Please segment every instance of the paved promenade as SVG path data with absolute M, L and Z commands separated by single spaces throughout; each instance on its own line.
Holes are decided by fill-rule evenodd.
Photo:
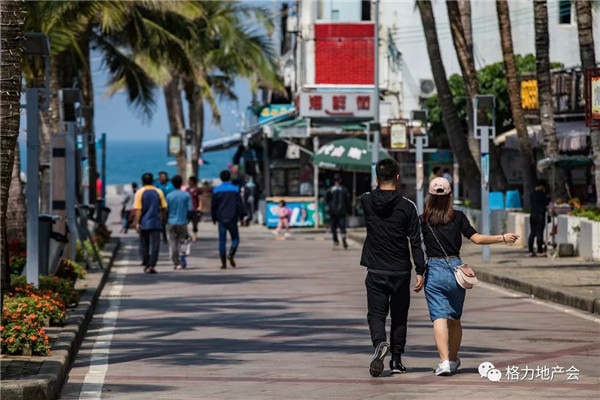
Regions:
M 360 246 L 353 241 L 349 250 L 333 251 L 324 234 L 298 235 L 289 240 L 277 240 L 262 227 L 241 228 L 242 241 L 236 269 L 219 270 L 215 226 L 201 223 L 200 240 L 194 245 L 187 270 L 175 272 L 168 263 L 164 245 L 157 275 L 144 275 L 138 259 L 135 235 L 126 237 L 81 350 L 62 394 L 63 399 L 360 399 L 374 398 L 457 399 L 597 399 L 600 392 L 600 321 L 589 314 L 534 300 L 520 294 L 484 284 L 468 292 L 463 316 L 464 332 L 462 352 L 463 366 L 458 374 L 450 377 L 435 377 L 432 372 L 437 356 L 423 293 L 413 294 L 409 318 L 407 352 L 404 359 L 409 374 L 371 378 L 367 370 L 372 352 L 366 320 L 365 271 L 359 266 Z M 478 367 L 484 361 L 492 362 L 503 374 L 499 383 L 479 376 Z M 517 380 L 508 380 L 506 366 L 518 366 Z M 544 368 L 556 372 L 550 381 Z M 565 373 L 572 365 L 579 373 Z

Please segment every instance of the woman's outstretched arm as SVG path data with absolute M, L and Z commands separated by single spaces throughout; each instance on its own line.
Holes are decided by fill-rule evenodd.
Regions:
M 507 233 L 500 235 L 485 235 L 477 233 L 471 236 L 470 239 L 473 243 L 480 245 L 502 243 L 507 243 L 511 244 L 518 240 L 519 236 L 513 233 Z

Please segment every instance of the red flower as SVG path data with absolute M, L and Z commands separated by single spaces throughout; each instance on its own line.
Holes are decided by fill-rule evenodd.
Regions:
M 15 325 L 15 329 L 18 330 L 20 330 L 21 326 L 19 325 Z
M 35 341 L 37 340 L 37 336 L 33 335 L 31 335 L 30 338 L 30 340 Z

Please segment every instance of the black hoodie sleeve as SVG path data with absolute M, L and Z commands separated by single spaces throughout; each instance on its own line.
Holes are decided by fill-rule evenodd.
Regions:
M 419 275 L 423 275 L 425 271 L 425 255 L 423 249 L 423 239 L 421 231 L 421 225 L 415 204 L 411 202 L 408 213 L 409 217 L 407 233 L 410 240 L 412 255 L 415 266 L 416 273 Z

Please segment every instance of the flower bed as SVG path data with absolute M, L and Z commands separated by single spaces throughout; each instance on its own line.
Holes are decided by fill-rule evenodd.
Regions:
M 84 276 L 85 272 L 81 266 L 73 262 L 63 260 L 57 272 L 58 276 L 40 276 L 38 289 L 27 283 L 25 277 L 20 276 L 12 278 L 10 292 L 3 298 L 2 322 L 0 329 L 0 342 L 3 352 L 15 355 L 31 355 L 44 356 L 50 354 L 51 349 L 44 328 L 49 325 L 63 325 L 67 319 L 67 307 L 73 307 L 77 305 L 80 296 L 75 287 L 76 280 Z

